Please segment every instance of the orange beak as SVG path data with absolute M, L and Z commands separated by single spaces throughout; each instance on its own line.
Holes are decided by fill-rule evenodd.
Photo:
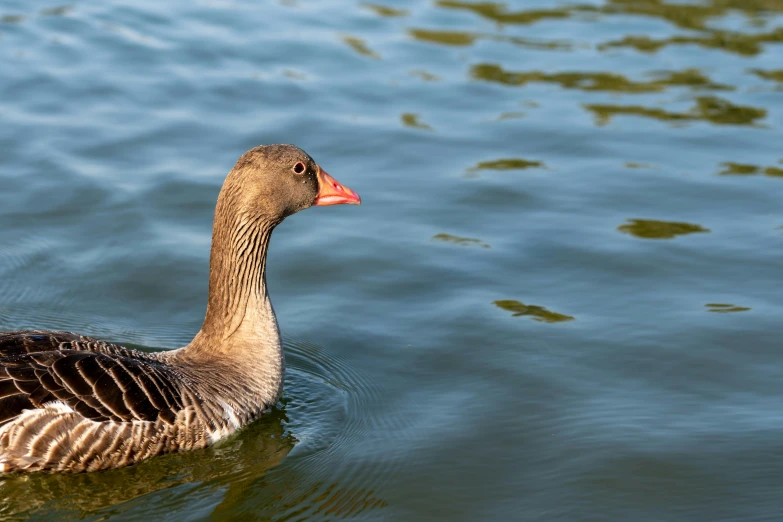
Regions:
M 318 166 L 318 170 L 317 177 L 319 185 L 319 191 L 313 204 L 317 206 L 323 206 L 341 204 L 350 204 L 361 205 L 361 199 L 357 193 L 341 184 Z

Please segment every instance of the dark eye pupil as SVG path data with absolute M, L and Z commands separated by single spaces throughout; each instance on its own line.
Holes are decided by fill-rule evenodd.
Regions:
M 304 172 L 305 168 L 304 164 L 301 162 L 297 162 L 293 168 L 294 172 L 298 174 L 300 174 Z

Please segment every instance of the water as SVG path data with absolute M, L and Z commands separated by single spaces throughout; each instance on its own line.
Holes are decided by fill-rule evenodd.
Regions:
M 603 0 L 478 3 L 456 0 L 345 2 L 326 0 L 160 2 L 116 0 L 102 3 L 5 0 L 0 15 L 0 329 L 57 327 L 136 346 L 171 350 L 188 342 L 204 318 L 211 216 L 222 179 L 242 152 L 259 143 L 292 142 L 302 146 L 331 174 L 363 195 L 362 207 L 312 209 L 288 219 L 274 234 L 268 267 L 269 283 L 286 344 L 289 372 L 281 408 L 230 440 L 205 451 L 162 457 L 131 468 L 89 475 L 6 477 L 0 485 L 0 513 L 11 519 L 58 520 L 327 520 L 723 521 L 777 520 L 783 507 L 783 358 L 779 333 L 783 304 L 783 0 Z

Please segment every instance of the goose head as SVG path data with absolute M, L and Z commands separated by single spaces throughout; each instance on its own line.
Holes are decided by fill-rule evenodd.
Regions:
M 343 204 L 361 204 L 361 199 L 357 193 L 337 181 L 324 170 L 304 151 L 294 145 L 265 145 L 251 149 L 241 156 L 225 181 L 223 190 L 238 207 L 250 211 L 254 214 L 263 216 L 274 222 L 278 222 L 290 215 L 310 207 Z

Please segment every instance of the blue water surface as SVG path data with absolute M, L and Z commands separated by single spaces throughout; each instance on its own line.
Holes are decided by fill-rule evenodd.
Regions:
M 277 410 L 235 437 L 204 451 L 157 458 L 134 467 L 95 474 L 8 476 L 0 480 L 0 514 L 12 520 L 314 520 L 735 521 L 778 520 L 783 508 L 783 347 L 779 331 L 783 305 L 783 2 L 776 0 L 549 0 L 494 2 L 451 0 L 380 0 L 376 3 L 330 0 L 33 2 L 4 0 L 0 13 L 0 330 L 34 328 L 64 329 L 149 349 L 172 349 L 188 343 L 204 318 L 212 212 L 223 179 L 241 153 L 261 143 L 295 143 L 309 152 L 331 175 L 362 194 L 363 206 L 311 209 L 286 220 L 273 236 L 268 269 L 269 286 L 286 343 L 287 394 Z

